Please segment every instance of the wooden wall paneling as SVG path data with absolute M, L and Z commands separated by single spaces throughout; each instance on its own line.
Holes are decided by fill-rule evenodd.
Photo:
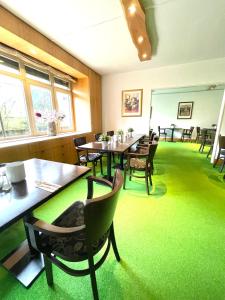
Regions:
M 0 163 L 6 162 L 10 162 L 24 160 L 31 158 L 29 151 L 28 145 L 18 145 L 15 147 L 11 147 L 1 148 L 0 151 Z
M 92 130 L 94 132 L 101 132 L 102 130 L 102 108 L 101 89 L 101 78 L 98 74 L 91 70 L 90 70 L 89 74 L 90 86 L 90 92 L 91 110 Z

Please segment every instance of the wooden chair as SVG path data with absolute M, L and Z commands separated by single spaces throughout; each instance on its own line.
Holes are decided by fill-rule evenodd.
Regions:
M 161 128 L 159 125 L 158 127 L 158 131 L 159 139 L 161 135 L 165 135 L 164 136 L 166 142 L 167 135 L 166 128 Z
M 70 275 L 75 276 L 81 276 L 90 275 L 93 295 L 94 300 L 99 299 L 95 271 L 102 265 L 106 258 L 112 245 L 116 259 L 120 262 L 120 258 L 115 239 L 113 223 L 114 214 L 116 209 L 119 192 L 123 183 L 123 178 L 120 170 L 116 170 L 113 183 L 101 178 L 97 178 L 92 176 L 88 177 L 88 189 L 87 200 L 84 202 L 78 201 L 73 204 L 60 215 L 52 224 L 48 224 L 41 220 L 31 217 L 25 224 L 30 234 L 32 247 L 43 254 L 44 258 L 46 276 L 48 285 L 53 285 L 53 276 L 52 263 Z M 107 185 L 111 188 L 110 192 L 100 197 L 93 198 L 93 182 L 103 183 Z M 82 261 L 88 261 L 88 267 L 85 269 L 74 269 L 64 264 L 61 259 L 71 262 L 75 262 L 77 264 Z M 107 246 L 98 262 L 94 262 L 94 256 L 102 249 L 107 241 Z
M 183 129 L 181 139 L 182 143 L 183 142 L 185 138 L 189 141 L 191 141 L 192 131 L 193 133 L 194 127 L 192 126 L 191 125 L 190 129 Z
M 146 188 L 147 193 L 149 196 L 149 182 L 151 186 L 152 184 L 152 180 L 151 176 L 153 173 L 153 160 L 158 144 L 157 142 L 146 147 L 143 147 L 139 146 L 136 153 L 128 153 L 127 156 L 127 162 L 124 168 L 124 183 L 123 187 L 125 190 L 126 186 L 126 176 L 129 171 L 129 179 L 130 181 L 132 177 L 141 178 L 145 178 Z M 136 170 L 137 171 L 141 171 L 144 175 L 137 174 Z
M 220 159 L 223 160 L 223 161 L 220 168 L 220 172 L 222 172 L 225 164 L 225 136 L 221 136 L 220 134 L 219 139 L 219 148 L 217 157 L 213 165 L 213 167 L 215 167 Z
M 208 145 L 209 147 L 211 144 L 211 136 L 207 129 L 203 128 L 200 133 L 200 143 L 199 152 L 203 153 L 204 149 L 204 147 Z
M 196 140 L 195 141 L 196 143 L 199 142 L 201 135 L 201 130 L 199 126 L 197 126 L 196 129 Z
M 83 165 L 87 166 L 87 165 L 90 161 L 92 164 L 93 170 L 93 174 L 95 177 L 96 173 L 96 169 L 97 161 L 99 160 L 100 162 L 101 174 L 103 174 L 102 163 L 102 154 L 100 153 L 91 153 L 86 150 L 83 150 L 79 149 L 79 146 L 81 146 L 87 143 L 86 141 L 86 137 L 80 137 L 78 138 L 74 138 L 74 143 L 77 154 L 78 161 L 78 165 Z
M 114 136 L 114 131 L 107 131 L 107 136 L 112 136 L 110 137 Z

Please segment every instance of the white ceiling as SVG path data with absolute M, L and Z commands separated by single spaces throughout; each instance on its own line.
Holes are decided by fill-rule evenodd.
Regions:
M 151 36 L 153 47 L 153 56 L 151 61 L 145 62 L 139 61 L 136 49 L 132 42 L 123 13 L 120 0 L 40 0 L 36 1 L 24 0 L 0 0 L 0 4 L 32 26 L 99 73 L 104 74 L 129 71 L 133 70 L 179 64 L 214 58 L 225 57 L 225 0 L 142 0 L 147 16 L 147 27 Z

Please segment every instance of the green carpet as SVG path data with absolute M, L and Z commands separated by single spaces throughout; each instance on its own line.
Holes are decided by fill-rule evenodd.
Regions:
M 146 195 L 144 180 L 138 179 L 127 183 L 127 189 L 121 191 L 115 218 L 115 230 L 119 252 L 123 260 L 118 264 L 111 249 L 108 259 L 97 272 L 97 279 L 100 299 L 125 299 L 163 299 L 168 300 L 193 299 L 204 300 L 209 299 L 216 300 L 225 299 L 225 184 L 223 180 L 223 175 L 213 168 L 205 154 L 198 153 L 198 145 L 186 143 L 176 143 L 160 142 L 155 161 L 155 173 L 153 177 L 153 186 L 150 197 Z M 90 277 L 73 277 L 66 274 L 54 266 L 54 288 L 48 288 L 44 272 L 30 289 L 26 289 L 2 268 L 0 268 L 0 299 L 32 299 L 36 300 L 47 299 L 92 299 Z M 35 215 L 47 221 L 51 221 L 75 200 L 84 199 L 86 194 L 86 179 L 80 179 L 46 204 L 35 211 Z M 0 236 L 1 245 L 0 252 L 1 257 L 20 242 L 24 238 L 23 225 L 19 222 L 4 232 Z M 105 187 L 97 185 L 96 189 L 98 194 L 105 192 Z

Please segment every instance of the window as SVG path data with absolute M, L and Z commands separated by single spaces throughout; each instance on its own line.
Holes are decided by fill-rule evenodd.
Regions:
M 29 124 L 26 106 L 24 94 L 23 84 L 22 84 L 21 80 L 0 74 L 0 120 L 1 128 L 0 135 L 6 137 L 15 136 L 19 136 L 28 135 L 30 132 Z
M 20 72 L 19 67 L 19 63 L 16 61 L 10 59 L 3 56 L 0 56 L 0 70 L 11 72 L 17 74 L 21 73 Z
M 34 117 L 36 113 L 40 113 L 42 115 L 41 119 L 40 117 L 35 117 L 35 122 L 36 130 L 39 132 L 45 132 L 47 129 L 47 122 L 53 110 L 51 95 L 51 91 L 47 88 L 32 85 L 30 86 L 31 92 L 32 100 L 34 115 Z
M 48 121 L 56 120 L 58 123 L 58 132 L 74 131 L 74 127 L 72 95 L 71 82 L 52 75 L 51 69 L 45 70 L 44 65 L 39 69 L 30 64 L 24 63 L 22 58 L 12 58 L 12 56 L 0 53 L 0 139 L 3 139 L 47 134 Z M 35 116 L 38 112 L 39 117 Z
M 49 75 L 46 73 L 40 71 L 36 69 L 32 68 L 28 66 L 25 66 L 26 76 L 28 78 L 40 81 L 41 82 L 50 84 L 50 82 Z
M 65 81 L 61 79 L 54 77 L 54 86 L 64 89 L 69 90 L 70 88 L 70 83 L 67 81 Z
M 61 131 L 63 131 L 68 130 L 72 128 L 72 115 L 71 102 L 71 98 L 69 94 L 57 91 L 56 93 L 56 97 L 58 106 L 58 111 L 64 115 L 65 116 L 60 122 L 60 127 Z

